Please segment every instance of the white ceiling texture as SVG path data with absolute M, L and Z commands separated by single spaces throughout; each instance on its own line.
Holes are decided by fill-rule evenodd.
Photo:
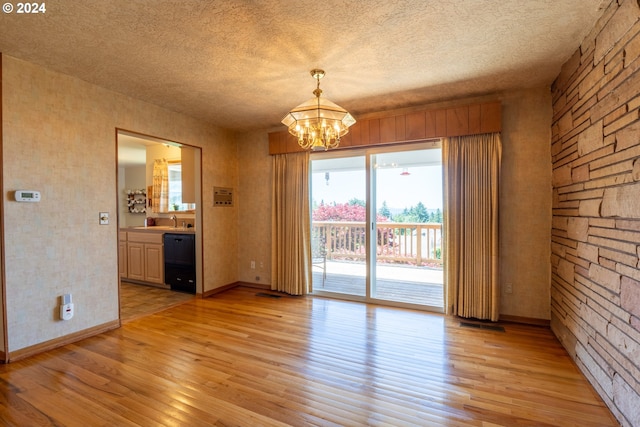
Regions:
M 189 0 L 47 0 L 45 14 L 0 13 L 0 51 L 92 83 L 235 131 L 276 128 L 287 110 L 311 98 L 315 83 L 308 70 L 318 67 L 327 71 L 320 83 L 326 97 L 347 109 L 354 115 L 439 101 L 551 84 L 567 60 L 603 13 L 603 0 L 263 0 L 208 1 Z

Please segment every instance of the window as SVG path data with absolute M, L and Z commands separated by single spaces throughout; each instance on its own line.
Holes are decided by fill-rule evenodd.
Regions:
M 169 162 L 168 168 L 169 178 L 169 207 L 170 211 L 180 211 L 195 210 L 195 204 L 187 203 L 182 203 L 182 164 L 179 162 Z

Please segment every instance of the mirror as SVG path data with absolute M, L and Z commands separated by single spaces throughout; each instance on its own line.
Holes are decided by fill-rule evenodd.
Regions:
M 119 181 L 124 184 L 119 190 L 120 194 L 124 193 L 124 198 L 128 198 L 127 203 L 135 205 L 131 208 L 126 206 L 120 211 L 126 214 L 127 222 L 136 225 L 148 216 L 177 213 L 194 214 L 196 209 L 196 174 L 199 174 L 199 149 L 173 142 L 119 130 L 118 135 L 118 155 Z M 164 163 L 165 187 L 158 186 L 154 177 L 154 167 L 157 160 Z M 131 197 L 129 192 L 136 195 Z M 158 198 L 165 197 L 164 201 Z
M 187 197 L 183 197 L 183 187 L 187 187 L 189 186 L 185 180 L 188 179 L 186 172 L 184 178 L 182 171 L 183 167 L 182 160 L 170 160 L 168 163 L 168 211 L 164 212 L 192 212 L 195 208 L 195 203 L 188 203 Z

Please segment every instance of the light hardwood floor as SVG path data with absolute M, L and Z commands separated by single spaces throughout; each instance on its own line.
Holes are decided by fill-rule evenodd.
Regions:
M 425 426 L 616 426 L 615 420 L 547 328 L 503 323 L 505 332 L 459 326 L 461 320 L 441 315 L 316 297 L 269 297 L 257 289 L 237 288 L 206 299 L 194 299 L 164 311 L 127 322 L 122 328 L 8 365 L 0 365 L 0 424 L 8 426 L 281 426 L 285 425 L 358 426 L 362 425 Z

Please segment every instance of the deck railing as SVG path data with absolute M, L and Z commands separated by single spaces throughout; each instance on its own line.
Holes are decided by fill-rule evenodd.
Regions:
M 377 260 L 383 262 L 409 264 L 419 266 L 427 264 L 442 264 L 442 223 L 409 223 L 377 222 L 376 245 Z M 365 234 L 365 222 L 337 221 L 312 221 L 312 228 L 313 244 L 322 246 L 318 248 L 330 260 L 344 260 L 363 261 L 366 257 Z

